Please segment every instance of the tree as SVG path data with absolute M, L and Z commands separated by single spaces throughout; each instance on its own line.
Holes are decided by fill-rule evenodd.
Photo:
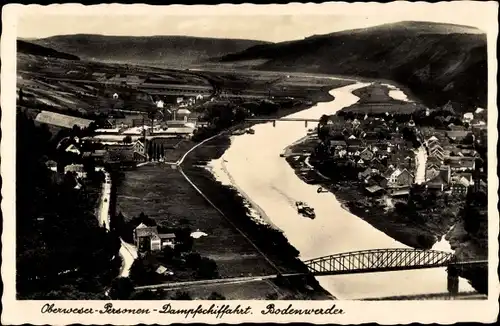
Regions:
M 196 269 L 200 265 L 202 258 L 200 254 L 195 252 L 191 253 L 190 252 L 186 258 L 186 265 L 191 268 L 195 268 Z
M 244 108 L 238 106 L 235 110 L 234 117 L 234 119 L 236 123 L 244 121 L 246 117 L 246 112 Z
M 266 300 L 277 300 L 279 297 L 277 293 L 275 292 L 273 292 L 266 295 Z
M 192 299 L 189 293 L 184 291 L 176 291 L 176 293 L 172 296 L 172 300 L 192 300 Z
M 193 239 L 191 236 L 191 232 L 189 228 L 185 227 L 183 228 L 175 231 L 176 238 L 178 242 L 177 246 L 176 244 L 175 250 L 179 252 L 186 252 L 191 250 L 193 245 Z
M 135 260 L 132 265 L 130 271 L 130 279 L 136 284 L 144 285 L 145 284 L 150 284 L 155 281 L 156 271 L 155 267 L 157 263 L 155 259 L 150 255 L 146 255 Z
M 329 116 L 324 114 L 320 117 L 319 121 L 319 125 L 322 126 L 327 124 L 329 119 Z
M 23 90 L 24 89 L 20 88 L 19 93 L 19 103 L 22 104 L 24 103 L 24 97 Z
M 217 277 L 218 275 L 218 271 L 216 262 L 214 260 L 204 257 L 203 257 L 200 261 L 197 271 L 197 277 L 200 279 L 212 279 Z
M 174 251 L 171 247 L 167 246 L 165 246 L 162 251 L 163 258 L 165 262 L 171 262 L 174 256 Z
M 153 159 L 153 144 L 152 142 L 148 142 L 148 157 L 150 161 Z
M 468 134 L 462 141 L 462 144 L 467 145 L 472 145 L 474 141 L 474 137 L 472 133 Z
M 123 140 L 124 143 L 128 144 L 132 143 L 132 137 L 129 135 L 128 135 L 124 137 Z
M 124 300 L 130 298 L 130 297 L 134 290 L 134 286 L 132 282 L 129 278 L 120 277 L 115 279 L 112 283 L 112 284 L 111 288 L 109 292 L 109 296 L 114 300 L 118 299 L 119 300 Z
M 153 160 L 157 160 L 158 156 L 157 144 L 155 143 L 153 143 Z

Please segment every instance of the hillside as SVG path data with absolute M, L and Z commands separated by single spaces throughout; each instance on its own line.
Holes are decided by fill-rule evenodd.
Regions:
M 258 45 L 238 53 L 231 54 L 212 60 L 227 63 L 248 60 L 267 60 L 256 69 L 271 70 L 294 71 L 340 74 L 389 79 L 408 87 L 429 106 L 442 105 L 450 99 L 458 110 L 464 110 L 479 106 L 485 107 L 487 99 L 487 64 L 486 35 L 471 27 L 437 23 L 409 22 L 402 22 L 362 29 L 343 31 L 325 35 L 313 36 L 302 40 L 270 44 Z
M 226 54 L 242 51 L 250 47 L 261 44 L 266 44 L 265 42 L 249 40 L 223 39 L 177 36 L 152 36 L 148 37 L 114 36 L 81 34 L 77 35 L 65 35 L 33 40 L 37 44 L 68 53 L 78 55 L 83 59 L 96 60 L 104 62 L 130 62 L 148 64 L 187 65 L 200 62 L 211 57 L 222 56 Z
M 17 52 L 29 55 L 43 56 L 48 57 L 61 59 L 74 60 L 80 60 L 78 56 L 54 50 L 54 49 L 39 45 L 29 42 L 21 40 L 17 40 Z

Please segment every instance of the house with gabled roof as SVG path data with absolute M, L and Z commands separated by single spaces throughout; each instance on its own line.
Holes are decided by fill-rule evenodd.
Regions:
M 442 147 L 440 145 L 436 144 L 429 148 L 429 157 L 434 157 L 442 161 L 445 157 L 446 156 L 444 151 Z
M 449 166 L 445 165 L 441 166 L 439 170 L 439 174 L 430 180 L 426 183 L 426 187 L 429 189 L 434 190 L 444 191 L 444 189 L 448 188 L 449 185 L 451 180 L 451 170 Z
M 353 128 L 357 128 L 358 127 L 362 124 L 361 123 L 358 119 L 354 119 L 352 122 L 352 124 Z
M 355 156 L 355 157 L 359 156 L 362 149 L 361 146 L 349 146 L 346 151 L 348 156 Z
M 467 130 L 453 130 L 451 131 L 447 131 L 446 134 L 449 139 L 455 141 L 461 141 L 468 136 L 471 132 Z
M 363 171 L 358 173 L 358 178 L 360 181 L 364 180 L 364 182 L 367 182 L 367 179 L 373 172 L 371 168 L 367 168 Z
M 35 117 L 35 122 L 42 123 L 59 127 L 64 128 L 71 129 L 75 126 L 82 128 L 88 128 L 93 121 L 94 120 L 90 120 L 81 118 L 48 111 L 42 111 Z
M 444 191 L 445 188 L 447 188 L 448 184 L 439 173 L 436 177 L 426 183 L 426 188 L 432 190 Z
M 67 172 L 73 173 L 79 178 L 86 178 L 87 176 L 87 174 L 84 168 L 83 164 L 71 164 L 64 167 L 64 173 L 69 173 Z
M 438 158 L 434 157 L 428 157 L 426 164 L 426 167 L 429 168 L 435 168 L 440 169 L 438 168 L 442 165 L 443 161 Z
M 379 158 L 375 158 L 370 161 L 370 165 L 372 168 L 373 169 L 380 172 L 384 170 L 386 167 L 381 161 Z
M 80 155 L 81 153 L 80 149 L 73 144 L 70 144 L 65 150 L 65 152 L 68 152 L 73 153 L 77 155 Z
M 355 138 L 349 138 L 345 140 L 346 143 L 348 147 L 353 146 L 361 146 L 363 143 L 364 142 L 360 139 L 353 137 Z
M 386 191 L 381 186 L 377 185 L 371 185 L 373 186 L 369 186 L 365 187 L 365 191 L 366 190 L 368 195 L 373 196 L 379 195 L 384 193 Z
M 45 163 L 46 167 L 50 170 L 54 172 L 57 172 L 57 163 L 53 160 L 47 160 Z
M 426 168 L 425 175 L 425 180 L 428 181 L 433 179 L 437 176 L 440 174 L 438 173 L 440 173 L 438 168 L 434 166 Z
M 409 172 L 406 168 L 402 169 L 391 167 L 382 175 L 386 178 L 388 187 L 397 187 L 410 186 L 413 182 L 414 177 L 412 173 Z
M 455 175 L 457 176 L 452 177 L 450 184 L 450 189 L 453 194 L 458 195 L 466 195 L 468 191 L 469 187 L 470 187 L 474 184 L 473 180 L 468 178 L 465 176 Z
M 373 159 L 374 155 L 374 153 L 368 148 L 364 148 L 360 153 L 360 157 L 365 161 L 371 161 Z
M 330 140 L 329 144 L 330 148 L 333 148 L 338 150 L 343 149 L 345 149 L 347 146 L 347 144 L 345 140 Z
M 170 246 L 172 247 L 175 242 L 175 234 L 173 233 L 162 234 L 158 232 L 157 226 L 148 226 L 141 222 L 134 230 L 133 236 L 135 244 L 139 250 L 144 251 L 148 251 L 150 250 L 155 251 L 162 250 L 166 246 Z
M 467 171 L 469 170 L 472 171 L 475 169 L 475 162 L 476 158 L 472 157 L 450 157 L 447 161 L 452 171 Z
M 427 145 L 428 145 L 432 142 L 439 142 L 439 139 L 434 135 L 433 135 L 426 140 Z

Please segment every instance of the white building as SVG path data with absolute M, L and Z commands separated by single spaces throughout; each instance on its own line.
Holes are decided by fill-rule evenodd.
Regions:
M 468 112 L 463 115 L 463 120 L 466 122 L 470 123 L 474 118 L 474 117 L 473 113 L 469 112 Z
M 81 153 L 80 150 L 74 145 L 72 144 L 68 146 L 65 151 L 68 152 L 74 153 L 78 155 L 82 154 Z
M 78 178 L 86 178 L 86 173 L 82 164 L 73 164 L 66 166 L 64 169 L 64 173 L 71 172 L 75 173 L 76 174 Z

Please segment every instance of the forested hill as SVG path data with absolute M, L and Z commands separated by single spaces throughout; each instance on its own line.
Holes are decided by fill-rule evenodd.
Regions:
M 37 44 L 53 48 L 57 50 L 72 54 L 79 55 L 81 58 L 100 61 L 153 63 L 158 64 L 188 64 L 200 62 L 211 57 L 220 56 L 230 53 L 238 52 L 259 44 L 266 44 L 266 42 L 250 40 L 209 38 L 182 36 L 110 36 L 86 34 L 62 35 L 31 41 Z
M 338 32 L 326 35 L 313 36 L 302 40 L 270 44 L 255 45 L 247 50 L 212 59 L 219 62 L 232 62 L 246 60 L 267 59 L 265 63 L 257 69 L 327 73 L 390 79 L 408 87 L 428 105 L 442 105 L 450 100 L 459 111 L 478 106 L 485 107 L 487 99 L 487 64 L 486 35 L 475 28 L 446 24 L 415 22 L 401 22 L 362 29 Z
M 21 40 L 17 40 L 17 52 L 20 53 L 32 55 L 49 57 L 62 59 L 73 60 L 81 60 L 78 56 L 54 50 L 54 49 L 39 45 L 25 41 Z

